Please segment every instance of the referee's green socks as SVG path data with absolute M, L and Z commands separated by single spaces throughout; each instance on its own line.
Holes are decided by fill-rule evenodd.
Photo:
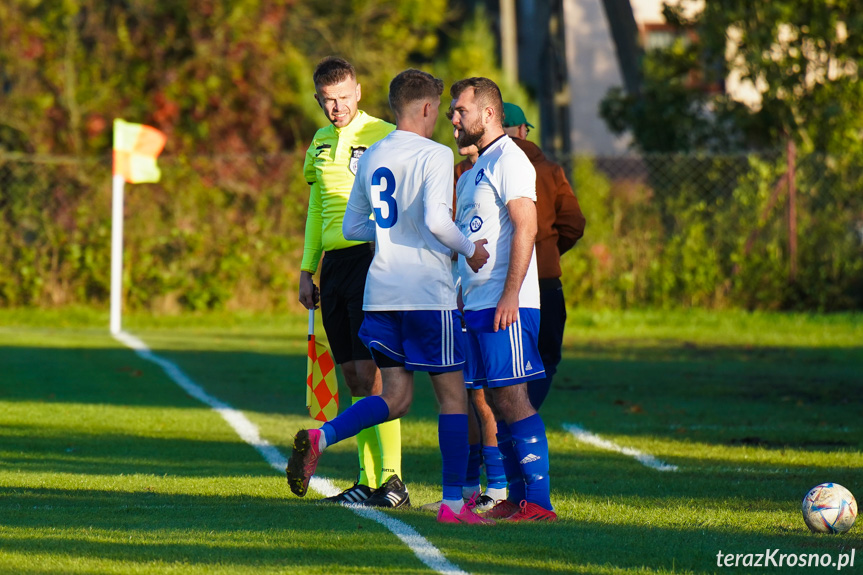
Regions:
M 376 428 L 372 427 L 360 431 L 356 436 L 358 456 L 360 470 L 358 479 L 358 483 L 376 489 L 383 481 L 380 476 L 380 472 L 382 464 L 381 459 L 381 452 L 376 430 Z M 363 397 L 352 397 L 352 405 L 363 399 Z
M 380 484 L 383 484 L 393 474 L 398 475 L 400 479 L 404 479 L 401 466 L 402 460 L 402 450 L 400 424 L 400 420 L 397 419 L 379 424 L 375 427 L 380 452 L 381 464 L 381 469 Z

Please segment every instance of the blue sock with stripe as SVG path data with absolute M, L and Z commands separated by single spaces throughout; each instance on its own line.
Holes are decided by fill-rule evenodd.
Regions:
M 468 439 L 468 419 L 466 414 L 440 414 L 439 419 L 439 426 L 438 431 L 440 448 L 442 459 L 442 475 L 443 499 L 451 501 L 462 501 L 462 487 L 465 482 L 469 452 Z
M 507 482 L 500 450 L 497 446 L 483 446 L 482 451 L 482 457 L 485 467 L 487 482 L 487 488 L 490 489 L 506 488 Z
M 535 414 L 522 420 L 512 423 L 510 427 L 514 449 L 524 481 L 525 493 L 525 498 L 528 502 L 537 504 L 549 510 L 553 509 L 550 500 L 549 457 L 547 436 L 544 424 L 539 414 Z
M 509 490 L 507 499 L 515 504 L 519 504 L 525 497 L 525 486 L 518 458 L 515 451 L 510 430 L 505 421 L 497 421 L 497 434 L 498 445 Z
M 384 422 L 389 418 L 389 408 L 381 396 L 369 396 L 355 403 L 334 419 L 324 424 L 321 429 L 325 436 L 327 447 L 345 439 L 356 436 L 362 430 Z

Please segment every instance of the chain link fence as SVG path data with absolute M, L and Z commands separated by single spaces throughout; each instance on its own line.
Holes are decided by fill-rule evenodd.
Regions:
M 585 237 L 561 260 L 568 303 L 590 308 L 699 306 L 713 308 L 840 310 L 863 307 L 863 168 L 816 154 L 801 156 L 792 147 L 775 153 L 728 155 L 660 155 L 572 158 L 571 180 L 588 222 Z M 165 312 L 219 308 L 265 310 L 294 305 L 308 193 L 302 174 L 303 151 L 271 156 L 160 158 L 161 182 L 126 186 L 124 300 L 127 307 Z M 110 157 L 75 159 L 0 153 L 0 306 L 36 306 L 78 304 L 107 305 L 110 276 Z
M 785 151 L 759 154 L 715 155 L 658 154 L 654 155 L 574 159 L 574 185 L 588 220 L 581 262 L 568 261 L 569 289 L 583 294 L 585 302 L 613 307 L 640 306 L 684 306 L 822 310 L 859 309 L 863 303 L 863 198 L 860 166 L 842 166 L 835 159 L 816 154 L 799 157 L 792 144 Z

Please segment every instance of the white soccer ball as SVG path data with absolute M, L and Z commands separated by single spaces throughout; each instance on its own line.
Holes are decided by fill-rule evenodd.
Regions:
M 833 483 L 823 483 L 812 488 L 805 496 L 802 503 L 802 512 L 804 521 L 811 531 L 822 533 L 843 533 L 849 530 L 854 523 L 857 515 L 857 503 L 850 491 L 841 485 Z

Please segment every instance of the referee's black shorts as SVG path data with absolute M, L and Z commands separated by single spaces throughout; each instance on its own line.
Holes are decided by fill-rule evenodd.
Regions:
M 366 243 L 350 247 L 325 252 L 322 262 L 320 284 L 320 299 L 322 319 L 333 358 L 337 365 L 354 360 L 369 360 L 373 357 L 360 339 L 358 333 L 364 317 L 362 307 L 367 273 L 374 255 L 373 244 Z

